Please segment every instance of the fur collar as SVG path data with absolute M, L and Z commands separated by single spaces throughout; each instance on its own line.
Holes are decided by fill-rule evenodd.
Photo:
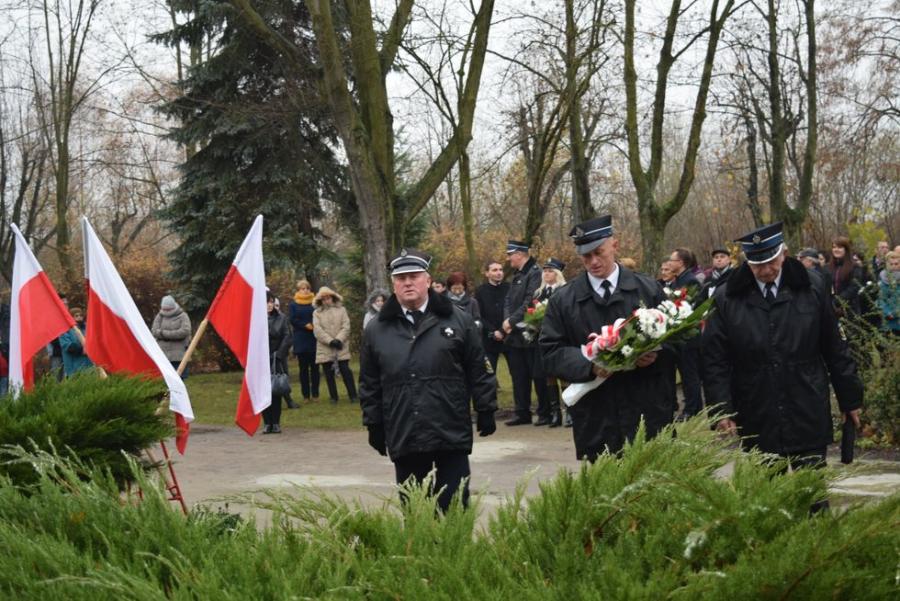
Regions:
M 440 295 L 429 289 L 428 294 L 428 311 L 433 313 L 440 317 L 447 317 L 453 314 L 453 305 L 445 296 Z M 402 307 L 393 293 L 385 303 L 378 315 L 379 321 L 384 321 L 403 316 L 403 312 Z
M 793 257 L 786 257 L 782 269 L 782 277 L 780 286 L 795 289 L 805 288 L 811 285 L 809 274 L 803 264 Z M 728 277 L 726 295 L 731 296 L 737 296 L 745 294 L 747 290 L 756 285 L 756 281 L 748 264 L 744 263 Z

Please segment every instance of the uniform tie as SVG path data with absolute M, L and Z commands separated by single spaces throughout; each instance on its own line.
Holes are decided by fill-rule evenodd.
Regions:
M 774 282 L 769 282 L 765 284 L 765 298 L 769 305 L 774 303 L 776 297 L 774 292 L 775 284 Z
M 419 310 L 415 310 L 410 312 L 409 312 L 413 320 L 414 325 L 416 326 L 420 323 L 424 316 L 423 311 Z
M 604 302 L 608 302 L 611 296 L 611 288 L 612 284 L 609 280 L 605 280 L 600 284 L 603 289 L 602 297 Z

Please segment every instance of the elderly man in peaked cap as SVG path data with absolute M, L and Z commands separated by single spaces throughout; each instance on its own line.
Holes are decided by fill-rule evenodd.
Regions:
M 715 293 L 715 309 L 707 322 L 702 342 L 707 403 L 733 416 L 718 421 L 719 430 L 740 433 L 744 446 L 788 457 L 795 466 L 824 466 L 826 447 L 833 439 L 829 389 L 829 378 L 835 391 L 841 411 L 857 424 L 864 390 L 832 309 L 829 290 L 823 279 L 787 254 L 780 222 L 755 230 L 737 239 L 747 259 Z
M 578 224 L 570 233 L 585 270 L 550 297 L 542 326 L 540 345 L 547 374 L 569 382 L 587 382 L 606 372 L 583 357 L 579 347 L 586 343 L 589 335 L 620 318 L 628 318 L 642 303 L 650 308 L 665 300 L 662 288 L 653 279 L 625 268 L 616 262 L 618 240 L 614 237 L 611 217 L 607 215 Z M 573 422 L 573 432 L 577 457 L 593 461 L 604 452 L 617 453 L 636 433 L 642 418 L 651 437 L 672 421 L 676 407 L 674 364 L 674 355 L 668 347 L 657 352 L 647 353 L 638 359 L 638 369 L 613 374 L 602 385 L 588 393 L 569 409 Z
M 369 430 L 369 444 L 382 455 L 389 453 L 394 464 L 397 482 L 402 483 L 411 477 L 421 483 L 432 469 L 436 470 L 433 491 L 440 491 L 437 504 L 445 512 L 454 494 L 462 487 L 462 501 L 465 506 L 468 498 L 469 456 L 473 445 L 470 403 L 477 413 L 477 430 L 482 437 L 495 433 L 496 381 L 493 372 L 487 369 L 479 331 L 470 315 L 430 289 L 430 255 L 411 249 L 404 249 L 389 264 L 394 293 L 365 330 L 360 357 L 360 401 L 363 413 L 363 423 Z

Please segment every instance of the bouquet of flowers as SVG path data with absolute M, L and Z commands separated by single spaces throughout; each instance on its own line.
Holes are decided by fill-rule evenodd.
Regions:
M 613 324 L 602 327 L 600 333 L 590 333 L 587 343 L 581 346 L 582 355 L 611 374 L 605 377 L 597 377 L 592 382 L 570 384 L 563 392 L 562 397 L 567 406 L 572 406 L 588 392 L 598 387 L 615 372 L 631 370 L 637 368 L 637 361 L 643 354 L 659 350 L 663 343 L 677 343 L 699 335 L 702 323 L 711 309 L 713 298 L 708 299 L 695 309 L 687 299 L 687 289 L 673 291 L 665 288 L 668 299 L 653 308 L 640 307 L 627 319 L 617 319 Z
M 542 324 L 548 304 L 547 300 L 541 301 L 534 299 L 531 307 L 527 309 L 522 321 L 515 325 L 523 330 L 523 337 L 529 342 L 536 340 L 541 332 Z

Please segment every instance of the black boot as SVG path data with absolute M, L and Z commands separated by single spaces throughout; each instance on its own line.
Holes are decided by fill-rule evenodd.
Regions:
M 285 401 L 287 408 L 292 409 L 299 409 L 300 407 L 290 396 L 286 396 Z
M 565 427 L 569 428 L 573 427 L 573 424 L 571 416 L 568 411 L 566 411 L 563 422 Z
M 562 415 L 560 403 L 560 393 L 558 385 L 555 381 L 551 384 L 548 384 L 548 391 L 550 411 L 550 420 L 549 427 L 552 428 L 560 427 L 562 424 Z

